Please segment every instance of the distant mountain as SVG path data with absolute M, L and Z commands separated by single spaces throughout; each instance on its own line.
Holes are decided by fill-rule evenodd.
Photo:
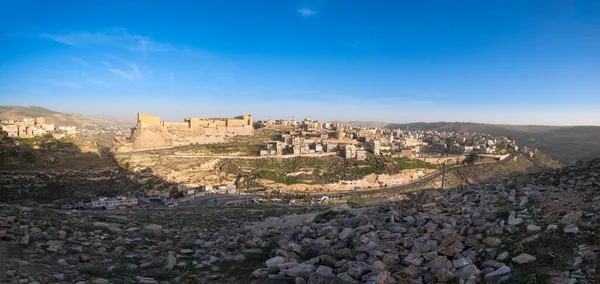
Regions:
M 81 127 L 86 119 L 79 115 L 62 113 L 41 107 L 37 106 L 30 106 L 26 107 L 18 106 L 0 106 L 0 120 L 21 120 L 25 118 L 29 118 L 44 117 L 47 124 L 55 124 L 55 126 L 65 126 L 69 125 Z
M 21 120 L 30 117 L 32 118 L 41 117 L 45 118 L 46 123 L 53 124 L 56 126 L 70 126 L 83 127 L 84 124 L 91 123 L 101 126 L 115 126 L 124 128 L 133 127 L 136 122 L 134 116 L 130 117 L 112 116 L 100 116 L 62 113 L 38 106 L 0 106 L 0 120 Z
M 486 133 L 498 136 L 509 136 L 517 141 L 517 144 L 532 147 L 538 148 L 552 158 L 566 164 L 574 160 L 589 160 L 600 156 L 600 127 L 596 126 L 550 126 L 528 125 L 498 125 L 475 123 L 451 122 L 439 122 L 429 123 L 417 122 L 419 123 L 399 124 L 389 124 L 385 127 L 393 129 L 406 129 L 408 125 L 411 129 L 418 130 L 456 131 Z
M 81 115 L 90 120 L 97 122 L 98 124 L 105 125 L 114 126 L 122 128 L 130 128 L 135 126 L 137 122 L 136 116 L 118 116 L 98 115 Z
M 362 127 L 364 126 L 370 128 L 382 128 L 389 124 L 388 122 L 376 121 L 334 121 L 331 123 L 340 123 L 350 125 L 356 127 Z
M 61 113 L 54 111 L 42 107 L 34 106 L 25 107 L 19 106 L 0 106 L 0 118 L 4 119 L 17 118 L 33 117 L 48 116 Z

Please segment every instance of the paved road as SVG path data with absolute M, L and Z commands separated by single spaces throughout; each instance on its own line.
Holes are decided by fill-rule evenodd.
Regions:
M 215 204 L 215 198 L 217 201 L 217 205 L 224 205 L 229 202 L 238 200 L 238 196 L 236 195 L 226 194 L 228 195 L 213 195 L 201 196 L 194 199 L 189 202 L 187 202 L 180 205 L 183 206 L 214 206 Z
M 176 154 L 172 155 L 163 155 L 160 157 L 175 158 L 205 158 L 236 159 L 256 159 L 275 158 L 279 158 L 286 159 L 298 157 L 320 157 L 333 156 L 338 154 L 334 152 L 327 152 L 329 153 L 315 154 L 296 154 L 272 156 L 243 156 L 221 155 L 180 155 Z
M 367 194 L 372 192 L 375 190 L 382 190 L 386 192 L 399 191 L 414 186 L 431 181 L 441 175 L 441 171 L 430 175 L 411 183 L 400 186 L 388 187 L 369 189 L 338 192 L 317 193 L 311 194 L 311 197 L 316 198 L 320 198 L 323 196 L 340 196 L 344 197 L 362 194 Z M 238 196 L 234 194 L 228 194 L 226 195 L 207 195 L 198 197 L 186 203 L 181 204 L 180 206 L 215 206 L 215 198 L 217 201 L 217 205 L 221 206 L 231 202 L 238 202 Z M 268 196 L 262 194 L 255 194 L 254 197 L 264 198 Z M 245 202 L 247 195 L 242 195 L 241 200 Z
M 348 196 L 364 194 L 372 193 L 374 191 L 379 190 L 385 192 L 392 192 L 401 191 L 417 186 L 427 183 L 441 176 L 443 171 L 439 171 L 432 174 L 426 176 L 410 183 L 405 184 L 397 186 L 392 186 L 376 188 L 356 190 L 350 191 L 340 191 L 332 192 L 318 193 L 311 195 L 319 198 L 323 196 L 336 195 Z M 465 166 L 466 165 L 454 165 L 456 166 L 446 167 L 446 171 L 457 168 Z M 490 164 L 502 162 L 502 161 L 492 161 L 488 162 L 477 163 L 476 165 Z
M 415 181 L 404 185 L 366 189 L 347 191 L 323 192 L 315 193 L 311 193 L 311 197 L 319 199 L 324 196 L 340 196 L 345 197 L 371 193 L 375 191 L 381 191 L 389 193 L 397 192 L 401 191 L 425 184 L 441 176 L 443 171 L 438 171 Z M 238 200 L 238 196 L 229 194 L 230 195 L 214 195 L 202 196 L 182 205 L 183 206 L 215 206 L 214 200 L 217 199 L 217 205 L 224 205 L 229 202 L 233 202 Z M 457 165 L 455 166 L 447 167 L 446 171 L 456 168 L 462 167 L 465 165 Z M 476 165 L 498 163 L 503 161 L 492 161 L 490 162 L 484 162 Z M 261 198 L 267 197 L 265 194 L 255 194 L 254 196 Z M 246 200 L 246 195 L 242 195 L 242 201 Z
M 172 158 L 203 158 L 238 159 L 253 159 L 276 158 L 280 158 L 285 159 L 299 157 L 319 157 L 334 156 L 338 154 L 335 152 L 325 152 L 327 153 L 303 154 L 294 154 L 271 156 L 246 156 L 224 155 L 187 155 L 177 154 L 165 155 L 161 155 L 161 157 Z M 146 154 L 146 152 L 149 152 L 157 150 L 171 149 L 174 147 L 165 147 L 167 148 L 151 149 L 146 149 L 120 153 L 121 154 L 133 155 Z

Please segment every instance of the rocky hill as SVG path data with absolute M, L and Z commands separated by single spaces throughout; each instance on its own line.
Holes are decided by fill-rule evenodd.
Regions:
M 544 172 L 533 176 L 507 177 L 500 180 L 443 191 L 426 190 L 402 201 L 383 204 L 368 208 L 336 209 L 314 216 L 276 218 L 248 227 L 255 237 L 276 242 L 275 256 L 265 262 L 265 267 L 252 272 L 255 277 L 277 274 L 279 278 L 303 278 L 310 283 L 433 283 L 439 282 L 476 283 L 593 283 L 597 280 L 598 227 L 597 220 L 600 209 L 600 182 L 599 177 L 600 159 L 567 168 Z
M 522 175 L 445 190 L 426 190 L 367 207 L 351 208 L 345 205 L 332 208 L 296 206 L 275 206 L 191 208 L 178 208 L 171 210 L 133 210 L 110 212 L 65 211 L 0 204 L 0 235 L 8 283 L 158 283 L 163 280 L 172 283 L 489 283 L 596 283 L 599 247 L 597 219 L 600 213 L 600 159 L 532 175 Z
M 97 116 L 77 114 L 62 113 L 38 106 L 0 106 L 0 120 L 20 120 L 26 118 L 44 117 L 47 124 L 55 124 L 55 126 L 74 126 L 81 128 L 88 124 L 92 124 L 102 126 L 113 126 L 127 128 L 135 126 L 135 117 L 105 116 Z
M 457 167 L 453 167 L 446 170 L 445 179 L 445 188 L 453 188 L 507 177 L 523 176 L 537 173 L 551 169 L 561 168 L 561 164 L 549 158 L 542 151 L 536 151 L 534 156 L 530 157 L 526 155 L 517 155 L 508 160 L 495 163 L 478 163 Z M 441 176 L 428 182 L 420 183 L 411 189 L 415 191 L 421 189 L 434 188 L 441 188 L 442 182 Z
M 548 126 L 526 125 L 496 125 L 476 123 L 448 122 L 436 122 L 431 123 L 390 124 L 386 127 L 394 129 L 406 129 L 408 125 L 412 129 L 446 131 L 458 131 L 484 133 L 501 136 L 508 136 L 516 140 L 519 145 L 537 148 L 547 154 L 552 158 L 561 162 L 567 164 L 575 160 L 588 160 L 600 157 L 600 144 L 596 142 L 600 139 L 600 126 Z
M 383 128 L 390 124 L 391 123 L 380 121 L 332 121 L 332 123 L 339 123 L 349 125 L 356 127 L 360 127 L 377 128 Z
M 15 106 L 0 106 L 0 120 L 20 120 L 26 118 L 44 117 L 47 124 L 55 124 L 55 126 L 71 126 L 82 127 L 87 120 L 80 115 L 62 113 L 50 110 L 42 107 L 34 106 L 27 107 Z
M 119 194 L 128 195 L 142 195 L 146 192 L 154 190 L 168 192 L 177 186 L 163 180 L 147 170 L 133 173 L 121 167 L 115 160 L 112 154 L 98 147 L 86 140 L 73 138 L 59 140 L 49 139 L 29 139 L 36 143 L 26 144 L 23 140 L 19 146 L 11 139 L 0 142 L 0 202 L 9 202 L 60 203 L 69 201 L 88 200 L 92 197 L 101 195 L 114 196 Z

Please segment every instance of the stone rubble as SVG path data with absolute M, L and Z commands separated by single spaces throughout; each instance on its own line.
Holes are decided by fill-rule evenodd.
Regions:
M 278 258 L 277 264 L 267 263 L 268 268 L 257 269 L 252 275 L 283 281 L 307 259 L 314 268 L 311 275 L 307 267 L 302 281 L 326 277 L 330 281 L 340 281 L 344 283 L 417 283 L 454 282 L 461 283 L 498 282 L 507 283 L 536 281 L 530 277 L 554 280 L 559 276 L 565 279 L 566 283 L 593 283 L 598 247 L 585 245 L 587 258 L 576 255 L 554 255 L 552 250 L 537 256 L 529 253 L 530 248 L 552 245 L 564 248 L 564 242 L 587 242 L 576 235 L 581 233 L 581 226 L 585 226 L 587 235 L 593 233 L 600 207 L 583 200 L 571 200 L 574 194 L 593 194 L 598 201 L 599 182 L 594 179 L 589 183 L 589 176 L 594 173 L 584 164 L 574 168 L 559 169 L 540 174 L 526 184 L 521 184 L 510 178 L 443 191 L 433 190 L 420 191 L 414 199 L 372 207 L 367 210 L 356 210 L 348 208 L 339 208 L 335 210 L 338 214 L 326 222 L 303 223 L 280 232 L 276 241 L 278 254 L 286 257 Z M 522 267 L 541 267 L 539 257 L 546 258 L 551 257 L 570 258 L 569 265 L 578 273 L 565 276 L 565 271 L 551 271 L 546 274 L 535 275 L 519 273 Z M 568 211 L 562 215 L 553 208 L 554 204 L 544 204 L 549 201 L 566 204 L 579 202 L 581 207 L 566 208 L 586 211 Z M 254 230 L 253 235 L 260 238 L 265 232 Z M 556 223 L 564 224 L 560 234 Z M 600 169 L 600 164 L 597 160 L 593 166 Z
M 399 200 L 387 201 L 361 208 L 351 208 L 346 205 L 334 207 L 269 206 L 265 205 L 249 208 L 188 208 L 112 211 L 63 211 L 34 207 L 0 204 L 0 241 L 6 261 L 6 283 L 248 283 L 269 281 L 273 283 L 508 283 L 594 283 L 599 249 L 597 239 L 600 192 L 600 160 L 528 176 L 504 178 L 441 191 L 429 189 Z

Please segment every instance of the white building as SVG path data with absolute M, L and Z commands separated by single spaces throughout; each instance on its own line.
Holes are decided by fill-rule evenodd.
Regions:
M 118 197 L 110 197 L 112 198 L 104 197 L 100 197 L 97 199 L 92 199 L 92 208 L 99 209 L 114 209 L 120 206 L 127 206 L 127 207 L 139 205 L 138 199 L 134 197 L 126 197 L 120 196 Z

